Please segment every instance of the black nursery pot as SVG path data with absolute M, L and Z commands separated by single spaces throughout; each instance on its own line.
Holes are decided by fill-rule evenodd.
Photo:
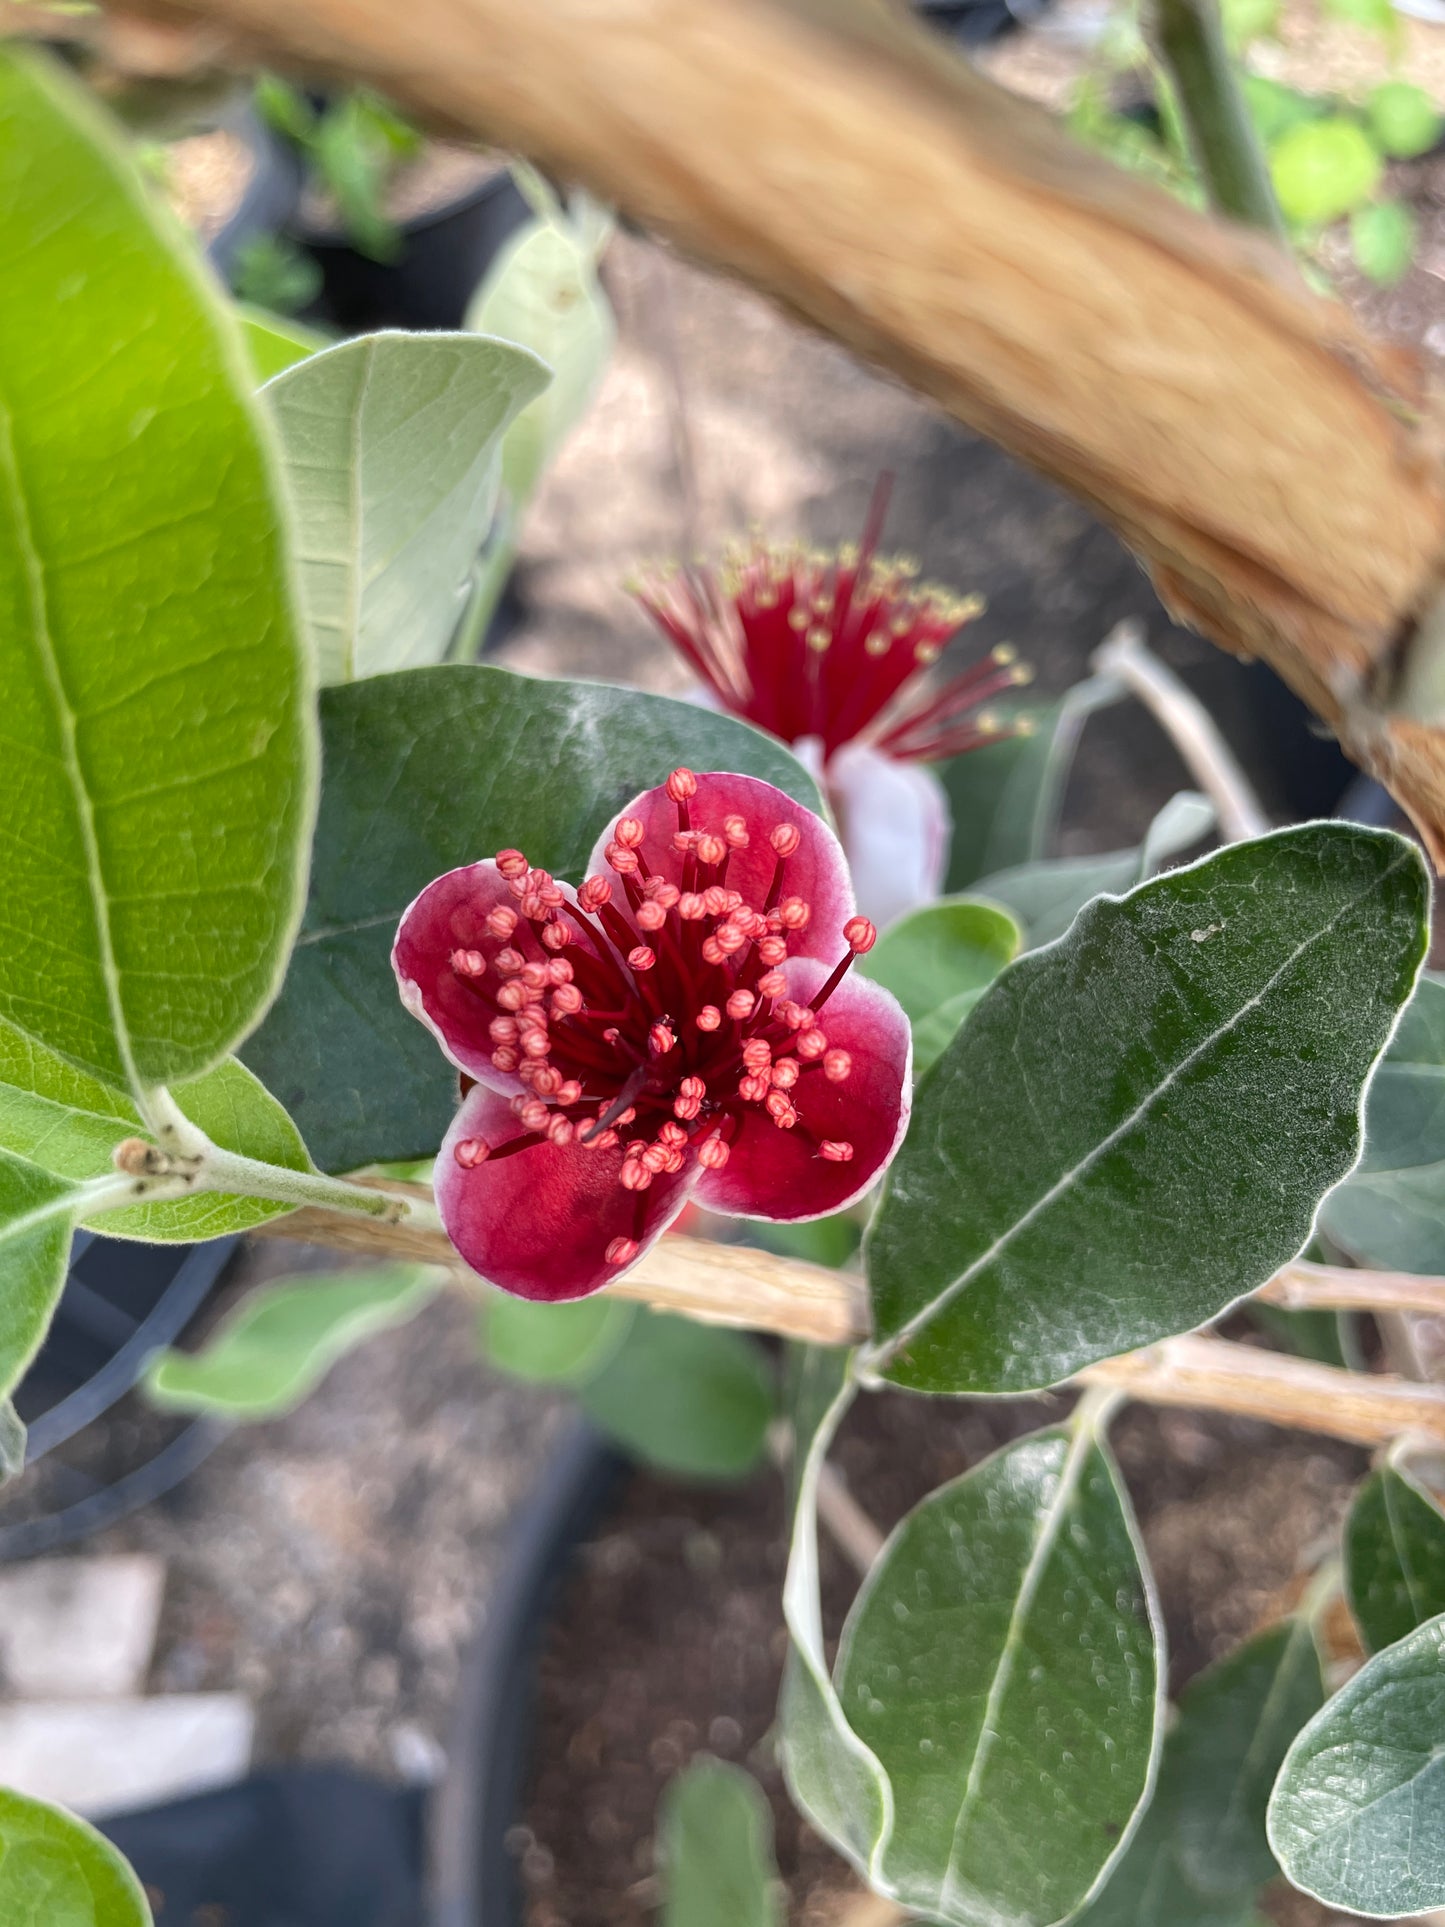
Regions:
M 137 1383 L 150 1356 L 177 1341 L 199 1311 L 239 1243 L 234 1237 L 188 1247 L 112 1239 L 81 1231 L 75 1235 L 67 1281 L 45 1342 L 14 1395 L 17 1411 L 28 1428 L 26 1470 L 46 1460 L 39 1499 L 21 1484 L 0 1503 L 0 1563 L 44 1553 L 105 1528 L 169 1491 L 207 1456 L 227 1429 L 209 1421 L 155 1420 L 137 1449 L 124 1426 L 105 1435 L 102 1422 Z
M 323 291 L 311 313 L 349 334 L 390 327 L 414 330 L 452 330 L 460 327 L 472 294 L 503 245 L 530 217 L 530 209 L 509 171 L 502 170 L 457 200 L 403 224 L 400 256 L 393 262 L 378 262 L 361 254 L 339 233 L 302 230 L 294 234 L 322 269 Z
M 207 255 L 221 278 L 229 283 L 239 255 L 248 242 L 285 230 L 293 223 L 299 203 L 303 175 L 296 152 L 258 116 L 254 109 L 247 106 L 232 130 L 244 141 L 253 159 L 253 170 L 238 208 L 207 244 Z
M 507 1846 L 507 1834 L 520 1818 L 531 1760 L 539 1656 L 560 1588 L 580 1547 L 628 1465 L 588 1423 L 578 1419 L 516 1520 L 481 1632 L 464 1662 L 447 1771 L 436 1797 L 431 1824 L 430 1927 L 522 1927 L 523 1899 L 516 1861 Z

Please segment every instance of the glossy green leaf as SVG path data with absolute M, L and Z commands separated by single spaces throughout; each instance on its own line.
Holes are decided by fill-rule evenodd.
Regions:
M 281 1281 L 255 1288 L 197 1352 L 169 1350 L 157 1355 L 148 1368 L 144 1387 L 153 1403 L 167 1410 L 208 1413 L 236 1420 L 265 1419 L 291 1410 L 313 1391 L 337 1360 L 371 1336 L 409 1321 L 442 1286 L 445 1275 L 432 1267 L 399 1264 Z
M 238 311 L 244 345 L 256 382 L 262 384 L 327 346 L 327 337 L 293 320 L 259 309 L 242 306 Z
M 1342 115 L 1306 122 L 1283 135 L 1268 152 L 1270 175 L 1281 209 L 1289 221 L 1319 227 L 1353 211 L 1373 195 L 1383 172 L 1381 156 L 1357 121 Z
M 272 999 L 299 916 L 314 792 L 314 728 L 307 670 L 293 615 L 277 487 L 236 331 L 177 229 L 154 211 L 127 158 L 79 88 L 31 56 L 0 52 L 0 251 L 7 268 L 0 314 L 0 659 L 7 791 L 21 806 L 0 852 L 0 1016 L 116 1087 L 195 1076 L 221 1060 Z
M 1380 285 L 1390 286 L 1402 279 L 1412 265 L 1417 233 L 1415 218 L 1409 208 L 1398 200 L 1371 203 L 1355 211 L 1350 218 L 1351 247 L 1357 265 L 1364 274 Z
M 1367 1650 L 1378 1652 L 1445 1610 L 1445 1516 L 1435 1502 L 1404 1470 L 1388 1463 L 1366 1478 L 1357 1491 L 1346 1523 L 1344 1537 L 1346 1585 L 1349 1601 Z
M 1011 1392 L 1057 1384 L 1083 1365 L 1200 1325 L 1259 1286 L 1306 1243 L 1319 1199 L 1359 1155 L 1361 1095 L 1422 962 L 1428 887 L 1417 851 L 1392 833 L 1322 823 L 1242 843 L 1084 910 L 1064 940 L 1018 960 L 994 982 L 922 1087 L 866 1246 L 877 1334 L 864 1365 L 896 1382 L 931 1391 Z
M 1043 1432 L 1010 1447 L 923 1501 L 893 1533 L 849 1612 L 835 1670 L 844 1716 L 887 1774 L 893 1793 L 893 1828 L 874 1856 L 874 1873 L 902 1903 L 949 1921 L 1047 1924 L 1063 1920 L 1087 1897 L 1126 1836 L 1153 1776 L 1158 1687 L 1152 1609 L 1127 1499 L 1103 1447 L 1086 1428 Z
M 981 989 L 961 993 L 945 1002 L 913 1026 L 913 1071 L 915 1088 L 926 1073 L 949 1046 L 961 1026 L 984 994 Z
M 144 1131 L 138 1112 L 124 1096 L 36 1043 L 23 1032 L 0 1019 L 0 1148 L 24 1157 L 61 1176 L 79 1181 L 112 1173 L 114 1148 L 122 1139 Z M 228 1059 L 193 1083 L 176 1087 L 173 1094 L 183 1112 L 222 1148 L 294 1170 L 310 1169 L 306 1149 L 290 1119 L 254 1076 L 235 1059 Z M 290 1207 L 258 1199 L 203 1193 L 191 1199 L 104 1213 L 105 1234 L 161 1240 L 195 1241 L 240 1232 L 285 1212 Z
M 87 1823 L 63 1810 L 0 1788 L 0 1918 L 7 1927 L 152 1927 L 152 1915 L 139 1881 L 118 1851 Z
M 1319 1225 L 1331 1243 L 1360 1265 L 1430 1274 L 1445 1270 L 1445 982 L 1422 976 L 1370 1088 L 1366 1111 L 1366 1146 L 1359 1166 L 1323 1203 Z
M 733 1477 L 747 1472 L 760 1460 L 776 1405 L 775 1383 L 765 1356 L 756 1342 L 738 1332 L 639 1309 L 617 1348 L 578 1393 L 583 1410 L 609 1437 L 646 1464 L 684 1476 Z
M 660 1813 L 659 1845 L 665 1892 L 661 1927 L 783 1927 L 782 1890 L 773 1856 L 771 1810 L 759 1784 L 744 1770 L 704 1757 L 695 1759 L 665 1790 Z
M 1139 848 L 1087 857 L 1045 860 L 1026 864 L 979 879 L 975 895 L 1006 906 L 1026 930 L 1026 948 L 1036 949 L 1064 934 L 1083 905 L 1101 893 L 1120 894 L 1167 866 L 1173 859 L 1211 833 L 1216 819 L 1212 805 L 1196 792 L 1178 792 L 1158 813 Z
M 297 531 L 303 607 L 322 682 L 333 683 L 442 658 L 462 610 L 469 566 L 489 527 L 496 496 L 502 437 L 520 410 L 546 387 L 547 371 L 536 357 L 517 347 L 467 334 L 377 334 L 348 341 L 292 366 L 266 387 L 266 397 L 279 428 Z
M 1416 1914 L 1445 1905 L 1445 1618 L 1434 1618 L 1369 1660 L 1302 1731 L 1286 1756 L 1269 1805 L 1268 1841 L 1291 1883 L 1331 1906 L 1379 1919 Z
M 559 209 L 552 218 L 538 219 L 514 236 L 496 259 L 468 308 L 464 325 L 470 330 L 530 349 L 553 373 L 548 387 L 522 410 L 505 434 L 502 450 L 502 483 L 514 513 L 524 507 L 563 441 L 591 402 L 612 354 L 616 331 L 612 310 L 597 275 L 598 248 L 605 243 L 606 230 L 571 223 Z
M 8 1394 L 19 1381 L 42 1342 L 64 1283 L 73 1224 L 85 1198 L 81 1188 L 25 1160 L 0 1151 L 0 1397 Z
M 534 1383 L 580 1383 L 596 1374 L 624 1340 L 634 1314 L 632 1305 L 604 1294 L 560 1304 L 533 1302 L 498 1292 L 492 1295 L 481 1314 L 484 1347 L 492 1365 L 512 1376 Z
M 535 680 L 490 667 L 451 665 L 400 673 L 322 692 L 325 777 L 307 914 L 280 1000 L 242 1055 L 296 1121 L 317 1163 L 330 1171 L 433 1155 L 456 1109 L 456 1077 L 430 1035 L 401 1007 L 388 958 L 396 927 L 407 904 L 438 874 L 512 846 L 557 875 L 579 880 L 597 834 L 620 804 L 679 765 L 746 772 L 772 782 L 812 808 L 821 808 L 816 786 L 781 745 L 733 719 L 684 703 L 601 685 Z
M 872 950 L 859 960 L 858 970 L 891 991 L 914 1023 L 961 993 L 981 990 L 1019 953 L 1023 934 L 1013 917 L 996 905 L 962 897 L 944 899 L 909 913 L 885 930 Z
M 1192 1680 L 1181 1696 L 1177 1720 L 1165 1739 L 1156 1790 L 1136 1834 L 1103 1890 L 1078 1919 L 1078 1927 L 1240 1927 L 1255 1920 L 1254 1895 L 1277 1872 L 1265 1833 L 1266 1808 L 1273 1780 L 1291 1742 L 1322 1702 L 1323 1691 L 1318 1658 L 1307 1622 L 1296 1618 L 1260 1634 Z

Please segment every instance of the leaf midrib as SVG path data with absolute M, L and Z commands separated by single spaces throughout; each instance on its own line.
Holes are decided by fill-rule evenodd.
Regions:
M 84 779 L 77 734 L 77 718 L 66 691 L 50 625 L 45 566 L 34 540 L 32 519 L 15 448 L 13 413 L 5 391 L 0 385 L 0 473 L 10 499 L 21 560 L 25 573 L 31 617 L 29 632 L 60 724 L 63 767 L 73 796 L 97 930 L 98 962 L 121 1066 L 132 1092 L 139 1096 L 143 1088 L 134 1060 L 120 989 L 120 980 L 109 916 L 109 899 L 90 793 Z M 94 1066 L 87 1066 L 104 1081 L 105 1072 Z
M 1344 904 L 1316 930 L 1295 946 L 1263 983 L 1237 1010 L 1174 1065 L 1127 1117 L 1070 1167 L 949 1284 L 901 1326 L 891 1339 L 868 1348 L 863 1359 L 871 1370 L 885 1370 L 920 1331 L 946 1310 L 999 1257 L 1018 1236 L 1088 1175 L 1095 1165 L 1138 1127 L 1157 1103 L 1199 1061 L 1239 1026 L 1315 944 L 1323 940 L 1345 917 L 1382 890 L 1391 877 L 1415 858 L 1408 849 L 1395 859 L 1364 890 Z
M 1077 1491 L 1085 1459 L 1094 1441 L 1089 1427 L 1079 1425 L 1071 1439 L 1054 1496 L 1043 1515 L 1021 1579 L 981 1719 L 977 1741 L 952 1834 L 949 1857 L 939 1889 L 939 1910 L 947 1910 L 959 1880 L 958 1863 L 964 1829 L 978 1798 L 979 1786 L 998 1736 L 996 1722 L 1012 1681 L 1025 1627 L 1065 1515 Z

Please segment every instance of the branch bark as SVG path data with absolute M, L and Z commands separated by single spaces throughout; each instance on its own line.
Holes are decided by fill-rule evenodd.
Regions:
M 1269 241 L 1197 215 L 1082 149 L 1038 111 L 1007 96 L 883 0 L 411 0 L 125 0 L 128 11 L 229 29 L 237 58 L 249 53 L 371 80 L 433 123 L 498 141 L 589 185 L 696 254 L 757 284 L 795 312 L 888 368 L 1094 506 L 1147 562 L 1168 605 L 1230 650 L 1266 657 L 1412 813 L 1437 857 L 1445 857 L 1445 736 L 1433 716 L 1394 714 L 1393 693 L 1437 686 L 1409 657 L 1445 552 L 1445 496 L 1419 360 L 1366 339 L 1341 308 L 1313 298 Z
M 1445 1389 L 1335 1369 L 1212 1337 L 1187 1336 L 1085 1369 L 1075 1383 L 1116 1387 L 1147 1403 L 1227 1411 L 1371 1446 L 1415 1432 L 1445 1445 Z M 869 1336 L 867 1290 L 860 1276 L 745 1248 L 669 1234 L 609 1290 L 612 1295 L 662 1311 L 821 1345 L 851 1345 Z M 1445 1311 L 1445 1279 L 1353 1271 L 1298 1262 L 1284 1268 L 1258 1295 L 1290 1309 Z M 443 1234 L 405 1224 L 392 1224 L 307 1209 L 260 1227 L 251 1235 L 303 1239 L 362 1255 L 408 1258 L 459 1269 L 456 1253 Z

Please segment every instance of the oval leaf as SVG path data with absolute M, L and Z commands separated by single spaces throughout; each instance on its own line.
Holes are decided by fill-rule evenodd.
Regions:
M 1285 134 L 1269 152 L 1269 168 L 1276 195 L 1287 220 L 1309 226 L 1322 226 L 1350 212 L 1372 196 L 1384 168 L 1379 154 L 1358 122 L 1343 115 L 1308 121 Z
M 117 1850 L 88 1824 L 65 1811 L 0 1788 L 0 1917 L 11 1927 L 152 1927 L 152 1915 L 139 1881 Z
M 633 1317 L 633 1308 L 621 1300 L 601 1294 L 557 1305 L 527 1300 L 498 1292 L 482 1310 L 482 1329 L 485 1352 L 493 1365 L 512 1376 L 534 1383 L 580 1383 L 595 1375 L 622 1342 Z
M 702 1756 L 670 1783 L 663 1798 L 659 1843 L 666 1895 L 662 1916 L 663 1927 L 783 1927 L 781 1889 L 773 1856 L 771 1809 L 753 1776 L 740 1769 Z
M 812 808 L 822 808 L 816 787 L 782 746 L 738 721 L 680 702 L 595 684 L 539 681 L 493 668 L 454 665 L 405 672 L 323 692 L 324 785 L 306 920 L 279 1003 L 242 1055 L 286 1107 L 323 1170 L 433 1156 L 456 1110 L 456 1078 L 427 1032 L 401 1007 L 388 959 L 397 924 L 408 903 L 437 875 L 513 845 L 556 875 L 579 880 L 596 835 L 617 808 L 679 764 L 762 776 Z
M 1064 939 L 1013 964 L 992 986 L 922 1087 L 866 1247 L 878 1338 L 863 1362 L 894 1381 L 928 1391 L 1013 1392 L 1054 1385 L 1085 1364 L 1200 1325 L 1261 1284 L 1305 1245 L 1320 1196 L 1350 1168 L 1360 1149 L 1360 1095 L 1421 965 L 1429 887 L 1416 849 L 1391 833 L 1316 824 L 1243 843 L 1084 910 Z
M 291 319 L 260 309 L 243 306 L 237 311 L 248 360 L 258 384 L 264 383 L 328 345 L 327 337 Z
M 1134 1838 L 1097 1899 L 1079 1917 L 1078 1927 L 1235 1927 L 1255 1919 L 1254 1896 L 1277 1869 L 1265 1835 L 1266 1810 L 1272 1782 L 1291 1742 L 1321 1704 L 1323 1691 L 1318 1658 L 1308 1623 L 1301 1617 L 1266 1630 L 1192 1680 L 1180 1698 L 1178 1717 L 1165 1740 L 1156 1790 Z
M 1329 1240 L 1361 1265 L 1429 1274 L 1445 1270 L 1445 984 L 1429 976 L 1421 980 L 1370 1087 L 1366 1113 L 1365 1151 L 1358 1167 L 1323 1203 L 1319 1225 Z
M 20 1155 L 61 1176 L 76 1180 L 110 1175 L 115 1145 L 144 1129 L 137 1110 L 120 1093 L 84 1073 L 0 1019 L 0 1148 Z M 289 1117 L 248 1070 L 233 1058 L 172 1093 L 185 1115 L 224 1149 L 297 1171 L 311 1168 L 306 1149 Z M 196 1241 L 241 1232 L 287 1211 L 292 1207 L 263 1200 L 206 1193 L 182 1201 L 105 1212 L 105 1234 L 159 1240 Z
M 1431 1620 L 1368 1661 L 1299 1735 L 1285 1760 L 1269 1806 L 1269 1842 L 1283 1870 L 1294 1884 L 1329 1905 L 1377 1919 L 1416 1914 L 1445 1906 L 1445 1664 L 1445 1616 Z
M 994 904 L 957 896 L 931 904 L 902 917 L 882 933 L 873 950 L 860 959 L 858 969 L 893 993 L 912 1022 L 922 1020 L 941 1005 L 963 993 L 981 990 L 1019 953 L 1023 934 L 1012 916 Z
M 1432 1499 L 1402 1471 L 1388 1463 L 1364 1481 L 1357 1492 L 1346 1523 L 1344 1539 L 1346 1584 L 1350 1605 L 1368 1651 L 1380 1651 L 1445 1610 L 1445 1517 Z
M 303 605 L 321 680 L 326 684 L 442 658 L 464 604 L 467 571 L 488 530 L 495 501 L 502 436 L 519 411 L 545 388 L 549 372 L 535 356 L 513 345 L 467 334 L 378 334 L 349 341 L 300 361 L 268 384 L 265 393 L 280 432 L 297 529 Z
M 39 1349 L 64 1284 L 72 1228 L 84 1196 L 80 1188 L 24 1159 L 0 1151 L 0 1398 L 12 1390 Z
M 1043 1927 L 1066 1918 L 1084 1901 L 1127 1835 L 1153 1776 L 1158 1693 L 1153 1611 L 1127 1499 L 1107 1454 L 1087 1427 L 1043 1432 L 1015 1444 L 923 1501 L 893 1533 L 848 1614 L 835 1670 L 839 1701 L 851 1728 L 882 1766 L 893 1791 L 893 1826 L 875 1859 L 875 1871 L 904 1904 L 957 1923 L 1008 1920 L 1012 1927 Z
M 197 1075 L 220 1061 L 274 995 L 301 909 L 315 764 L 308 676 L 292 613 L 279 501 L 233 323 L 219 309 L 179 233 L 152 212 L 132 168 L 79 90 L 27 57 L 0 53 L 0 248 L 8 276 L 0 316 L 0 683 L 6 695 L 7 788 L 24 799 L 23 833 L 0 842 L 0 1015 L 94 1076 L 121 1088 Z
M 296 1407 L 319 1383 L 339 1358 L 369 1337 L 408 1321 L 439 1290 L 445 1275 L 430 1267 L 393 1265 L 317 1278 L 287 1280 L 255 1289 L 198 1352 L 165 1351 L 151 1363 L 145 1387 L 153 1402 L 166 1410 L 209 1413 L 233 1419 L 254 1420 L 278 1415 Z
M 768 1362 L 756 1343 L 739 1333 L 639 1309 L 620 1344 L 600 1370 L 583 1385 L 579 1395 L 582 1408 L 599 1428 L 639 1459 L 662 1470 L 690 1476 L 733 1477 L 749 1471 L 761 1457 L 777 1400 Z

